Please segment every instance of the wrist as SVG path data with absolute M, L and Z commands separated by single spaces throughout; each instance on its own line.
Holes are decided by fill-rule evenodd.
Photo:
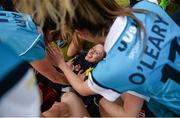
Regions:
M 63 67 L 67 66 L 65 61 L 64 60 L 60 61 L 60 63 L 58 65 L 59 68 L 63 70 Z

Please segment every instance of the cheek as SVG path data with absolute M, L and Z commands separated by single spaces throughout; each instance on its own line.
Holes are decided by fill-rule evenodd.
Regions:
M 93 58 L 95 62 L 99 62 L 102 58 L 101 56 L 97 55 L 95 56 L 93 57 L 95 58 Z
M 95 58 L 94 61 L 95 62 L 99 62 L 100 59 L 99 58 Z

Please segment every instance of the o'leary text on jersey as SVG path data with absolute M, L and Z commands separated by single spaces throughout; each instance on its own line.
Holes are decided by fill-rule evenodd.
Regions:
M 145 69 L 150 71 L 153 70 L 156 65 L 158 59 L 160 54 L 161 49 L 161 45 L 164 41 L 166 36 L 167 31 L 167 27 L 170 25 L 160 17 L 157 16 L 153 22 L 153 23 L 149 28 L 151 33 L 149 33 L 148 38 L 148 43 L 145 44 L 145 49 L 143 55 L 143 56 L 140 61 L 137 67 L 136 66 L 137 72 L 133 73 L 129 76 L 129 80 L 134 84 L 142 84 L 144 83 L 146 78 L 145 77 L 143 74 L 143 70 L 145 70 Z M 122 50 L 122 47 L 125 48 L 129 47 L 127 46 L 129 42 L 125 40 L 122 39 L 121 45 L 118 48 L 119 51 L 123 51 L 126 49 Z M 138 43 L 137 42 L 133 50 L 134 50 L 136 53 L 139 48 L 140 44 Z M 134 56 L 134 53 L 133 55 L 131 51 L 129 57 L 131 60 Z M 142 79 L 140 80 L 142 81 L 135 81 L 135 79 L 133 79 L 137 77 Z M 123 45 L 125 44 L 126 46 Z M 134 31 L 136 31 L 135 29 Z M 133 36 L 133 33 L 132 34 Z
M 151 46 L 146 45 L 144 53 L 145 55 L 149 56 L 149 59 L 150 57 L 152 61 L 147 62 L 147 61 L 142 59 L 140 62 L 141 65 L 139 65 L 143 67 L 141 68 L 145 67 L 152 70 L 152 68 L 153 70 L 156 64 L 156 59 L 157 61 L 161 50 L 161 45 L 164 41 L 165 37 L 165 35 L 167 31 L 165 27 L 167 27 L 169 24 L 163 20 L 159 17 L 157 17 L 158 19 L 154 21 L 154 23 L 151 29 L 152 33 L 151 36 L 148 37 L 148 39 L 150 43 Z M 161 26 L 159 25 L 160 23 L 161 25 Z
M 0 23 L 3 23 L 14 22 L 18 25 L 17 26 L 25 28 L 26 26 L 26 19 L 23 17 L 26 17 L 22 14 L 13 12 L 9 12 L 5 13 L 7 12 L 1 12 L 0 10 Z

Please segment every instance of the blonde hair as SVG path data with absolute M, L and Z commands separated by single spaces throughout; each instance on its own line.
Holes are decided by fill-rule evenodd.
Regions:
M 58 30 L 60 27 L 60 26 L 64 24 L 65 22 L 64 20 L 67 13 L 71 15 L 72 17 L 73 11 L 72 6 L 69 5 L 71 5 L 70 0 L 16 0 L 15 3 L 16 8 L 22 12 L 28 13 L 28 14 L 32 15 L 32 16 L 37 24 L 39 24 L 42 28 L 47 17 L 51 18 L 56 24 Z
M 73 29 L 85 29 L 87 30 L 94 35 L 101 36 L 99 35 L 107 34 L 109 31 L 110 27 L 115 19 L 116 18 L 119 16 L 126 16 L 130 17 L 135 20 L 136 23 L 139 28 L 139 37 L 141 29 L 145 34 L 145 30 L 144 27 L 141 22 L 137 19 L 133 13 L 134 12 L 145 12 L 144 10 L 138 9 L 133 9 L 126 7 L 122 7 L 116 3 L 118 2 L 114 0 L 71 0 L 73 5 L 74 7 L 75 5 L 74 15 L 71 17 L 66 17 L 67 25 Z

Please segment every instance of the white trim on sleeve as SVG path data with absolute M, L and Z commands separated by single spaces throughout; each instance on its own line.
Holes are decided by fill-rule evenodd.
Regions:
M 18 55 L 21 56 L 25 54 L 33 47 L 35 43 L 39 40 L 40 36 L 42 36 L 41 32 L 34 41 L 25 51 Z
M 120 35 L 121 35 L 125 28 L 127 23 L 127 17 L 124 17 L 120 16 L 118 17 L 117 17 L 110 29 L 110 30 L 107 36 L 105 41 L 104 48 L 106 52 L 107 53 L 108 53 L 110 49 L 111 49 L 118 39 Z
M 156 0 L 145 0 L 156 4 L 158 4 L 158 1 Z
M 88 85 L 90 89 L 96 93 L 101 95 L 105 98 L 110 101 L 115 101 L 121 94 L 118 93 L 110 89 L 106 89 L 97 85 L 92 79 L 92 76 L 90 72 L 87 82 L 88 80 Z
M 128 93 L 141 98 L 148 102 L 149 102 L 150 98 L 141 94 L 138 93 L 133 91 L 127 91 L 127 93 Z

